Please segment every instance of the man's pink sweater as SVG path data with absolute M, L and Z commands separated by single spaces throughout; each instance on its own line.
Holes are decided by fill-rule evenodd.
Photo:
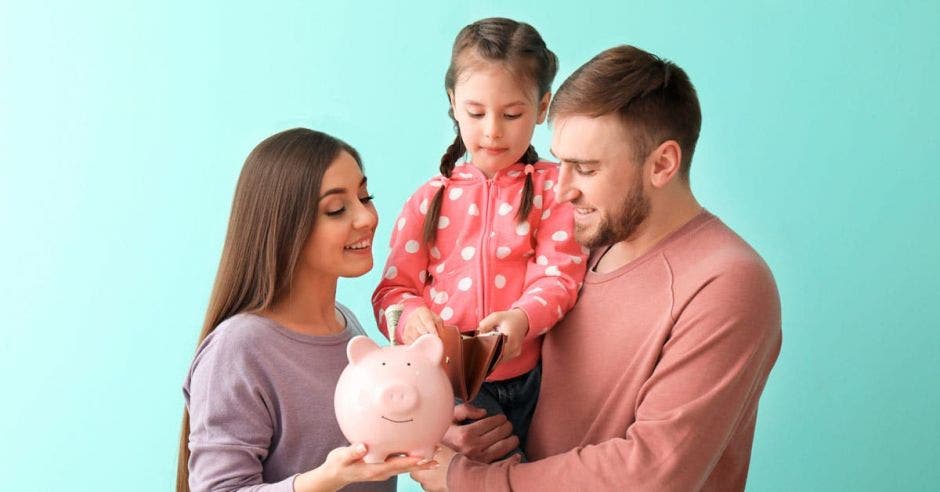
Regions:
M 602 274 L 588 271 L 578 304 L 544 339 L 542 388 L 528 437 L 528 463 L 508 460 L 487 466 L 459 455 L 453 460 L 448 479 L 451 490 L 743 490 L 746 480 L 759 398 L 781 347 L 781 317 L 778 293 L 770 270 L 752 248 L 714 216 L 704 211 L 645 254 L 615 271 Z

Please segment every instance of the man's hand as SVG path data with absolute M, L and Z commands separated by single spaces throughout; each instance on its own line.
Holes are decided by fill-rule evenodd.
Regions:
M 447 483 L 447 478 L 450 465 L 453 459 L 456 455 L 456 452 L 445 446 L 439 446 L 433 458 L 433 462 L 441 464 L 434 468 L 413 471 L 410 475 L 412 479 L 420 483 L 424 490 L 431 492 L 443 492 L 448 490 Z
M 449 427 L 442 440 L 445 445 L 473 460 L 485 463 L 490 463 L 504 456 L 519 446 L 519 440 L 512 432 L 512 424 L 501 414 L 487 417 L 484 410 L 465 403 L 456 406 L 454 412 L 454 421 L 458 423 L 468 419 L 481 419 L 468 424 L 462 425 L 454 424 Z
M 504 344 L 500 361 L 509 360 L 517 356 L 521 353 L 522 344 L 529 328 L 529 322 L 528 317 L 524 311 L 518 308 L 514 308 L 506 311 L 498 311 L 492 313 L 481 320 L 478 326 L 478 332 L 484 333 L 495 330 L 507 336 Z
M 402 333 L 403 343 L 406 345 L 411 343 L 421 335 L 429 333 L 437 336 L 439 329 L 443 329 L 443 320 L 436 314 L 428 308 L 422 306 L 414 310 L 408 317 Z

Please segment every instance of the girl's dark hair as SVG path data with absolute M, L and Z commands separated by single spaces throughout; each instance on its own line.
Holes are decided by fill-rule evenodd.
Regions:
M 344 152 L 349 153 L 362 168 L 361 160 L 356 150 L 344 142 L 325 133 L 303 128 L 296 128 L 276 134 L 264 140 L 252 150 L 244 163 L 235 192 L 228 227 L 217 274 L 197 346 L 224 320 L 238 313 L 265 310 L 284 297 L 288 290 L 305 243 L 315 223 L 322 179 L 328 167 Z M 176 491 L 189 492 L 188 475 L 189 447 L 189 414 L 184 408 L 180 439 Z
M 445 76 L 445 89 L 449 98 L 461 73 L 468 68 L 469 54 L 488 62 L 500 62 L 520 79 L 535 85 L 538 89 L 538 100 L 551 91 L 551 86 L 557 71 L 557 57 L 547 47 L 540 35 L 531 25 L 505 18 L 487 18 L 475 22 L 465 27 L 458 33 L 453 46 L 450 64 Z M 441 158 L 440 171 L 444 177 L 449 178 L 457 162 L 466 152 L 452 108 L 447 112 L 454 122 L 456 137 Z M 445 186 L 441 186 L 430 205 L 424 224 L 423 238 L 426 243 L 434 243 Z M 534 191 L 531 174 L 527 173 L 520 204 L 516 219 L 521 222 L 526 218 L 531 210 Z M 531 144 L 521 159 L 525 164 L 534 164 L 540 158 Z

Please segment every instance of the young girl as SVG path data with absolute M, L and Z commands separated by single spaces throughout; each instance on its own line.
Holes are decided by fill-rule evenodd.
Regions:
M 350 145 L 322 133 L 303 128 L 278 133 L 259 144 L 246 159 L 237 185 L 226 239 L 198 348 L 183 387 L 186 402 L 180 446 L 177 490 L 331 491 L 357 481 L 353 489 L 395 491 L 395 474 L 433 467 L 414 458 L 397 457 L 379 465 L 361 462 L 366 450 L 361 443 L 347 445 L 334 416 L 333 396 L 337 379 L 346 365 L 346 343 L 355 335 L 365 334 L 352 312 L 335 301 L 337 278 L 362 276 L 372 268 L 371 243 L 378 220 L 357 153 Z
M 556 200 L 557 165 L 540 161 L 530 142 L 535 126 L 545 119 L 558 61 L 533 27 L 510 19 L 492 18 L 473 23 L 459 31 L 444 82 L 458 136 L 441 158 L 440 173 L 410 196 L 393 230 L 390 255 L 381 281 L 373 296 L 373 306 L 381 331 L 401 343 L 409 343 L 423 333 L 433 333 L 444 324 L 456 325 L 464 332 L 497 330 L 507 336 L 502 359 L 473 403 L 491 413 L 505 413 L 524 448 L 524 439 L 538 393 L 540 378 L 539 358 L 542 335 L 573 306 L 585 269 L 585 254 L 573 238 L 572 207 Z M 395 333 L 389 333 L 385 313 L 391 306 L 402 307 Z M 457 160 L 469 153 L 470 161 L 457 164 Z

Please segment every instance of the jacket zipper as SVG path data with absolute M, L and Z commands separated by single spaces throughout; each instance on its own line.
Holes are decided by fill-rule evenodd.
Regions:
M 480 301 L 480 312 L 477 316 L 479 321 L 484 317 L 489 314 L 487 299 L 486 300 L 484 285 L 488 278 L 487 273 L 487 265 L 489 257 L 487 248 L 492 220 L 490 216 L 491 209 L 493 182 L 492 178 L 485 181 L 485 189 L 484 212 L 482 216 L 484 220 L 479 249 L 481 270 L 477 288 Z

